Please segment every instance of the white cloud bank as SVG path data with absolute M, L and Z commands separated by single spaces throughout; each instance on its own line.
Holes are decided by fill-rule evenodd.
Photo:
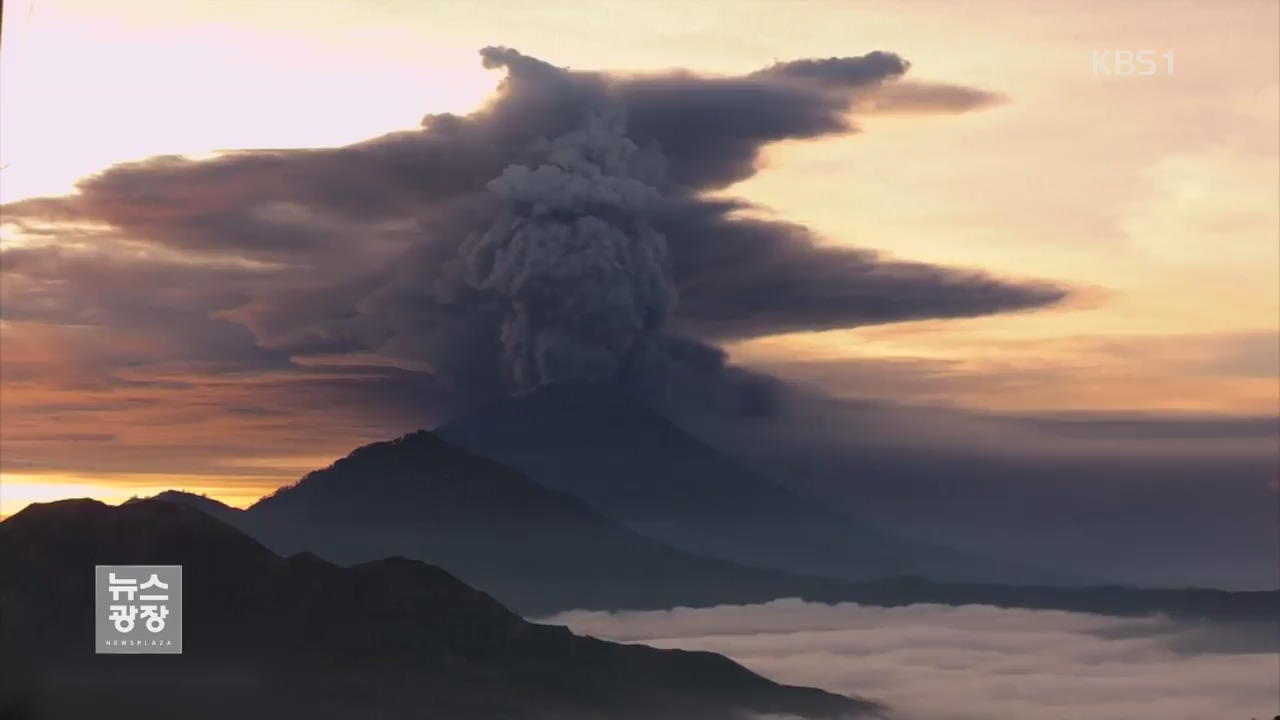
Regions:
M 1280 627 L 1274 624 L 1226 625 L 1178 622 L 1163 618 L 1117 618 L 1068 612 L 926 605 L 892 608 L 782 600 L 759 605 L 635 612 L 567 612 L 544 620 L 592 636 L 669 648 L 717 651 L 772 679 L 867 697 L 887 703 L 899 720 L 1269 720 L 1280 711 Z

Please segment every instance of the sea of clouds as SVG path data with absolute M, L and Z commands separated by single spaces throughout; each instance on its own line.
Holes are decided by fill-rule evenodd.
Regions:
M 1176 621 L 1165 617 L 1123 618 L 1055 611 L 926 605 L 890 608 L 780 600 L 760 605 L 617 612 L 575 611 L 544 619 L 587 635 L 660 647 L 716 651 L 775 681 L 819 687 L 885 702 L 896 720 L 1271 720 L 1280 710 L 1280 627 L 1273 623 L 1230 624 Z

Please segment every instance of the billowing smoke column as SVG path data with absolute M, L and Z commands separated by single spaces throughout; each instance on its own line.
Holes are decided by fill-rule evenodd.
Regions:
M 506 379 L 518 389 L 564 380 L 607 380 L 617 378 L 649 334 L 659 328 L 676 301 L 676 292 L 668 272 L 666 240 L 645 219 L 658 197 L 657 190 L 637 177 L 639 147 L 627 137 L 625 113 L 615 107 L 588 114 L 582 127 L 555 138 L 533 153 L 542 161 L 535 167 L 511 165 L 486 188 L 504 202 L 504 209 L 488 230 L 469 239 L 461 248 L 467 281 L 475 288 L 501 298 L 506 305 L 501 331 Z

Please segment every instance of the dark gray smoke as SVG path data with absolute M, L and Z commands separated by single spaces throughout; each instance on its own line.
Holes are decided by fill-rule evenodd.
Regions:
M 751 77 L 770 77 L 802 79 L 821 85 L 829 85 L 833 87 L 853 87 L 878 82 L 888 77 L 902 76 L 910 67 L 909 63 L 896 54 L 880 51 L 875 51 L 860 57 L 808 59 L 777 63 L 765 69 L 752 73 Z
M 503 201 L 503 209 L 491 227 L 461 246 L 467 278 L 472 287 L 500 299 L 504 305 L 501 333 L 506 376 L 517 387 L 526 388 L 560 380 L 613 380 L 646 334 L 659 329 L 675 302 L 676 292 L 668 272 L 666 239 L 649 224 L 648 215 L 658 199 L 658 190 L 634 176 L 638 148 L 626 135 L 625 114 L 618 108 L 587 115 L 583 126 L 557 137 L 538 150 L 541 162 L 537 166 L 511 165 L 485 187 Z

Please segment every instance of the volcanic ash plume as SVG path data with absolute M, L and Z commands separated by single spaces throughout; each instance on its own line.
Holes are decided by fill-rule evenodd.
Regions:
M 590 114 L 582 126 L 535 149 L 538 166 L 510 165 L 486 187 L 503 202 L 503 210 L 487 230 L 468 239 L 461 249 L 468 284 L 501 302 L 503 309 L 501 332 L 506 379 L 518 389 L 563 380 L 607 380 L 617 377 L 651 333 L 659 328 L 676 302 L 676 292 L 668 271 L 666 238 L 650 226 L 645 216 L 658 200 L 658 190 L 637 176 L 643 159 L 635 143 L 626 137 L 626 120 L 621 110 L 607 110 Z

